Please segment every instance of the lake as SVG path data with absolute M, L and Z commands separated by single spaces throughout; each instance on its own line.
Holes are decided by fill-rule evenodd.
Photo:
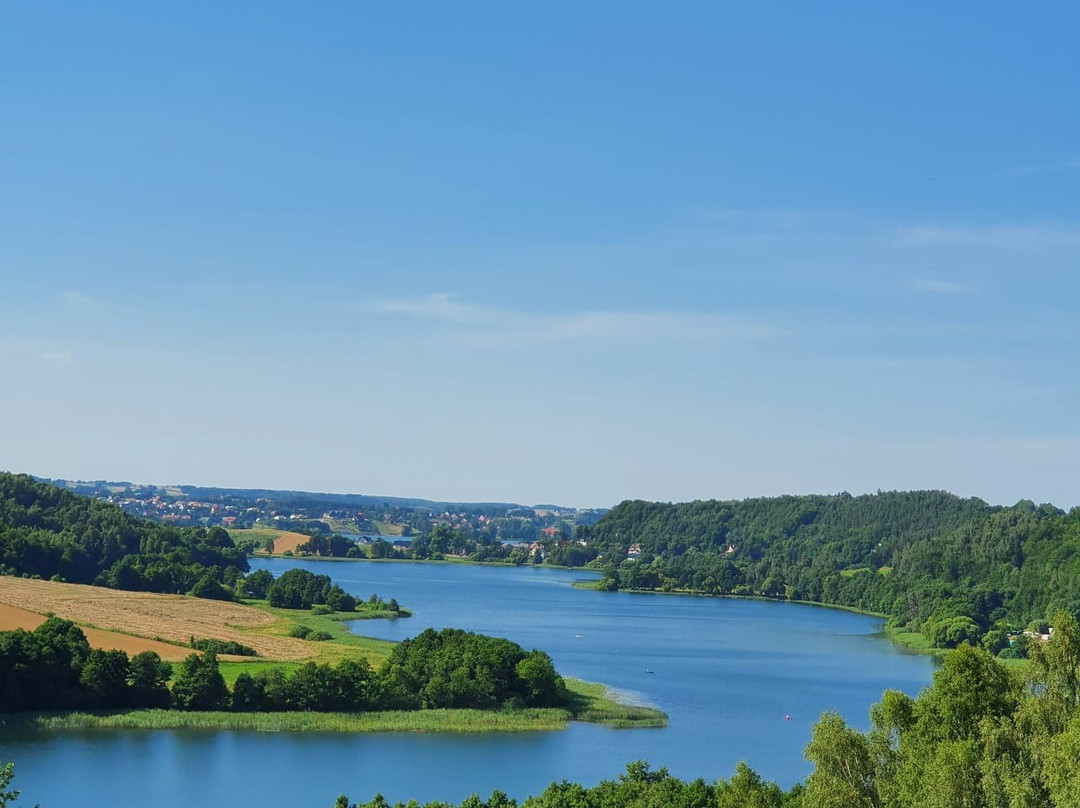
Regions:
M 459 800 L 475 791 L 485 796 L 496 787 L 517 798 L 536 793 L 554 779 L 591 783 L 618 775 L 629 761 L 643 759 L 685 778 L 729 776 L 741 758 L 765 777 L 787 786 L 809 773 L 801 752 L 821 711 L 836 710 L 859 729 L 868 727 L 867 711 L 887 687 L 915 694 L 931 680 L 932 659 L 902 652 L 880 634 L 882 621 L 853 613 L 804 605 L 751 600 L 602 592 L 572 588 L 573 581 L 592 577 L 589 572 L 520 567 L 379 562 L 304 562 L 260 558 L 251 565 L 278 574 L 293 565 L 328 575 L 354 595 L 393 597 L 415 614 L 408 619 L 358 621 L 349 625 L 358 633 L 393 640 L 408 638 L 428 627 L 455 627 L 502 636 L 549 653 L 562 674 L 608 684 L 635 701 L 661 708 L 671 716 L 665 729 L 619 730 L 579 723 L 562 732 L 465 736 L 429 734 L 349 735 L 217 732 L 133 731 L 38 732 L 0 737 L 0 760 L 16 761 L 16 782 L 30 805 L 94 808 L 188 808 L 194 801 L 208 808 L 255 804 L 263 808 L 329 808 L 339 792 L 364 801 L 378 790 L 391 800 Z

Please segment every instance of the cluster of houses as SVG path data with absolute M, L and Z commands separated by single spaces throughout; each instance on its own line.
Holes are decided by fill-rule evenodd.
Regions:
M 239 521 L 243 521 L 246 513 L 252 522 L 258 514 L 259 508 L 244 508 L 234 505 L 168 498 L 157 494 L 145 497 L 112 495 L 102 498 L 117 505 L 127 512 L 137 516 L 181 524 L 192 524 L 233 526 Z
M 1054 631 L 1053 627 L 1049 627 L 1047 633 L 1043 633 L 1032 630 L 1025 630 L 1021 632 L 1011 632 L 1007 636 L 1010 647 L 1014 646 L 1020 636 L 1023 636 L 1030 640 L 1042 642 L 1047 642 L 1052 638 Z
M 568 536 L 576 525 L 593 523 L 602 515 L 603 510 L 583 510 L 551 506 L 479 505 L 444 506 L 441 511 L 404 502 L 370 502 L 363 509 L 319 500 L 319 495 L 311 495 L 311 507 L 304 507 L 306 494 L 289 492 L 287 497 L 271 499 L 252 491 L 249 499 L 243 490 L 230 490 L 208 502 L 210 493 L 225 490 L 209 489 L 201 494 L 183 487 L 143 485 L 126 482 L 112 483 L 105 481 L 83 482 L 55 481 L 74 490 L 115 504 L 133 515 L 184 525 L 220 526 L 241 528 L 252 527 L 257 523 L 302 531 L 317 529 L 352 529 L 356 534 L 386 532 L 384 525 L 393 526 L 393 532 L 422 533 L 439 523 L 455 531 L 492 540 L 553 541 Z

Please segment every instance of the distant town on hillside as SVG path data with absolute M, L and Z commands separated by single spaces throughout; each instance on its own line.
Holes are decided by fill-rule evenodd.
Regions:
M 180 525 L 220 526 L 239 529 L 264 526 L 308 533 L 340 533 L 367 536 L 392 536 L 405 538 L 428 532 L 433 526 L 441 524 L 471 536 L 499 541 L 526 541 L 572 535 L 576 526 L 594 524 L 608 509 L 583 509 L 554 505 L 524 505 L 512 503 L 476 503 L 444 502 L 413 498 L 276 490 L 142 484 L 123 481 L 76 481 L 60 479 L 37 478 L 87 496 L 116 504 L 130 514 Z

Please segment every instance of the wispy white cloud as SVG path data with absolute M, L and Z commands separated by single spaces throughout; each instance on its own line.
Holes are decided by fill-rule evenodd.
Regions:
M 1013 178 L 1021 178 L 1041 174 L 1080 170 L 1080 157 L 1074 156 L 1056 162 L 1013 167 L 1003 172 L 1005 176 Z
M 943 294 L 969 294 L 974 291 L 971 287 L 950 281 L 940 279 L 926 278 L 912 279 L 909 284 L 913 289 Z
M 515 309 L 463 303 L 445 292 L 407 299 L 371 301 L 359 306 L 362 312 L 392 316 L 403 316 L 453 325 L 465 335 L 475 339 L 485 338 L 541 340 L 676 340 L 768 337 L 779 333 L 775 327 L 742 316 L 681 311 L 584 311 L 565 314 L 534 313 Z
M 406 299 L 375 301 L 360 305 L 362 311 L 392 315 L 401 315 L 459 323 L 468 323 L 480 321 L 497 310 L 458 302 L 453 296 L 445 293 L 435 293 L 429 295 Z
M 41 360 L 45 363 L 52 366 L 65 367 L 71 363 L 75 356 L 72 351 L 62 351 L 58 352 L 46 352 L 41 355 Z
M 957 226 L 925 225 L 902 228 L 896 233 L 896 241 L 905 245 L 952 245 L 1020 249 L 1031 249 L 1049 246 L 1080 245 L 1080 226 L 1075 225 L 1043 224 L 1021 225 L 1001 224 L 995 225 L 961 227 Z
M 104 304 L 96 298 L 77 290 L 68 290 L 63 293 L 61 300 L 62 304 L 70 308 L 85 309 L 94 309 L 102 307 Z

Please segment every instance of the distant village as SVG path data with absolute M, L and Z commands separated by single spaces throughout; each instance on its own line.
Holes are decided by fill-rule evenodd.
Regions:
M 297 492 L 269 492 L 238 489 L 210 489 L 187 486 L 163 486 L 104 481 L 82 482 L 51 480 L 77 492 L 113 503 L 133 515 L 183 526 L 220 526 L 230 529 L 269 527 L 309 534 L 343 534 L 365 544 L 381 536 L 392 543 L 409 544 L 413 536 L 427 534 L 436 524 L 481 540 L 527 546 L 556 539 L 570 540 L 577 526 L 595 523 L 605 511 L 601 509 L 579 509 L 555 506 L 526 506 L 510 504 L 435 503 L 426 501 Z

